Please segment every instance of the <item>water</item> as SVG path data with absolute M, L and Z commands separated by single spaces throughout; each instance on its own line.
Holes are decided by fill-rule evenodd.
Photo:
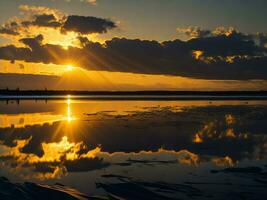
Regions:
M 79 100 L 69 96 L 65 99 L 57 100 L 42 100 L 0 101 L 0 176 L 4 176 L 14 183 L 30 182 L 48 185 L 59 183 L 77 190 L 89 196 L 96 195 L 105 196 L 112 195 L 128 199 L 227 199 L 261 199 L 266 196 L 267 176 L 267 101 L 251 101 L 233 100 L 229 101 L 209 100 L 178 100 L 166 101 L 148 100 L 144 101 L 138 100 Z

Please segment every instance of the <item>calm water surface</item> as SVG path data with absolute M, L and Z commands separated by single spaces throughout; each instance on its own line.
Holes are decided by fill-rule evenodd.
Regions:
M 7 178 L 14 183 L 30 182 L 47 185 L 59 183 L 90 196 L 96 195 L 109 198 L 134 199 L 260 199 L 267 194 L 267 101 L 111 101 L 75 100 L 70 97 L 65 100 L 36 101 L 32 100 L 12 101 L 0 101 L 0 175 Z

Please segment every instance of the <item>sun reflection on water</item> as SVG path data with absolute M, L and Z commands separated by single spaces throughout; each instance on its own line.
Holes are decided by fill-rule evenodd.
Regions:
M 71 95 L 68 95 L 67 98 L 67 120 L 68 122 L 72 122 L 75 118 L 72 116 L 71 107 Z

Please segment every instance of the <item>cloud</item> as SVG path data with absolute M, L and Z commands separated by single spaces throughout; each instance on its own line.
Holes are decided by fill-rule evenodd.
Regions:
M 55 9 L 43 6 L 35 6 L 23 4 L 19 6 L 19 10 L 21 11 L 21 14 L 28 15 L 35 15 L 44 14 L 48 15 L 52 14 L 57 17 L 61 17 L 65 14 L 57 9 Z
M 92 5 L 97 5 L 97 0 L 82 0 Z
M 235 56 L 246 55 L 251 56 L 262 55 L 266 49 L 263 49 L 259 46 L 255 44 L 254 40 L 250 39 L 247 39 L 244 35 L 233 32 L 232 34 L 228 35 L 229 36 L 223 34 L 209 37 L 201 37 L 192 39 L 187 42 L 187 43 L 190 48 L 191 49 L 203 51 L 206 56 L 220 56 L 224 57 L 229 56 Z
M 68 16 L 62 27 L 62 31 L 64 32 L 67 31 L 72 31 L 83 34 L 100 33 L 105 33 L 110 29 L 116 28 L 117 27 L 115 23 L 113 21 L 106 19 L 99 18 L 90 16 L 87 17 L 83 16 L 71 15 L 73 16 Z
M 42 41 L 44 36 L 40 35 L 34 38 L 26 38 L 19 40 L 26 46 L 22 47 L 8 46 L 0 47 L 0 58 L 7 60 L 22 60 L 28 62 L 37 62 L 59 64 L 65 64 L 72 63 L 76 66 L 91 70 L 118 72 L 126 72 L 144 74 L 156 74 L 218 80 L 230 80 L 267 79 L 267 49 L 257 42 L 259 36 L 255 35 L 248 35 L 234 31 L 229 34 L 214 34 L 209 36 L 194 38 L 187 41 L 176 40 L 161 42 L 137 39 L 115 38 L 106 41 L 104 44 L 90 41 L 84 37 L 78 37 L 82 47 L 70 47 L 66 49 L 59 45 L 45 44 Z M 83 21 L 79 23 L 74 24 L 75 20 L 72 19 L 68 30 L 74 30 L 83 33 L 91 31 L 104 31 L 106 27 L 102 25 L 95 27 L 95 23 L 93 26 L 83 26 L 89 22 L 96 20 L 92 18 L 74 17 L 78 21 Z M 100 22 L 105 24 L 105 21 L 95 21 Z M 197 56 L 195 52 L 200 52 Z
M 217 80 L 250 80 L 254 79 L 267 80 L 267 37 L 265 33 L 250 34 L 242 33 L 231 27 L 230 28 L 220 27 L 213 30 L 202 29 L 199 27 L 193 27 L 176 29 L 178 32 L 186 34 L 189 38 L 187 41 L 177 39 L 175 40 L 162 42 L 138 39 L 114 38 L 107 40 L 102 44 L 90 41 L 88 35 L 97 33 L 99 34 L 104 33 L 117 27 L 116 23 L 108 19 L 91 16 L 66 15 L 59 11 L 51 8 L 23 5 L 19 7 L 22 12 L 28 13 L 28 18 L 7 23 L 0 30 L 4 33 L 16 36 L 15 39 L 21 43 L 0 47 L 0 59 L 7 60 L 12 62 L 21 61 L 37 63 L 66 65 L 70 63 L 74 65 L 88 70 L 159 75 L 180 76 L 198 79 Z M 59 42 L 53 42 L 54 34 L 47 36 L 47 32 L 41 32 L 48 29 L 56 32 L 61 37 L 65 39 Z M 75 46 L 69 46 L 73 41 L 77 39 L 80 43 Z M 72 34 L 71 38 L 67 34 Z M 19 34 L 20 38 L 16 35 Z
M 0 26 L 0 34 L 4 34 L 16 36 L 20 34 L 19 33 L 17 29 L 18 24 L 17 23 L 13 21 L 13 22 L 8 23 L 4 24 L 1 28 Z
M 72 32 L 81 35 L 85 35 L 99 33 L 105 33 L 109 30 L 116 28 L 117 24 L 111 20 L 92 16 L 81 16 L 73 15 L 69 16 L 59 10 L 47 7 L 40 6 L 20 5 L 19 10 L 21 11 L 20 16 L 12 19 L 7 23 L 0 28 L 0 34 L 7 34 L 15 36 L 19 35 L 22 37 L 28 36 L 33 36 L 33 33 L 44 31 L 45 30 L 41 28 L 48 28 L 55 29 L 52 31 L 57 31 L 57 34 L 64 35 L 68 32 Z
M 32 49 L 40 47 L 41 44 L 44 38 L 43 35 L 39 35 L 34 38 L 24 38 L 20 40 L 21 42 L 28 46 Z
M 216 36 L 230 36 L 236 34 L 240 35 L 238 36 L 250 37 L 250 35 L 246 35 L 239 32 L 234 28 L 232 27 L 218 27 L 213 30 L 203 29 L 201 27 L 195 26 L 190 26 L 186 28 L 178 28 L 176 29 L 178 33 L 183 34 L 184 34 L 190 38 L 190 39 L 197 38 L 202 38 Z
M 211 31 L 210 30 L 206 30 L 199 28 L 201 27 L 194 26 L 196 27 L 191 26 L 187 28 L 177 28 L 177 32 L 180 33 L 184 34 L 189 37 L 192 38 L 204 37 L 210 35 L 211 33 Z
M 21 25 L 26 27 L 31 26 L 58 28 L 63 33 L 70 32 L 74 32 L 85 35 L 95 33 L 105 33 L 109 30 L 117 27 L 117 25 L 112 21 L 107 19 L 99 18 L 91 16 L 79 16 L 75 15 L 69 16 L 65 16 L 59 19 L 53 14 L 41 14 L 37 15 L 34 15 L 33 20 L 23 21 L 22 20 Z
M 56 17 L 52 14 L 42 14 L 40 15 L 36 15 L 34 21 L 24 21 L 23 20 L 22 25 L 27 26 L 34 25 L 32 26 L 46 27 L 57 28 L 61 26 L 62 25 L 60 21 L 57 21 Z
M 20 34 L 15 31 L 4 27 L 1 27 L 0 30 L 0 34 L 14 35 L 18 35 Z
M 52 29 L 59 28 L 62 24 L 62 20 L 66 19 L 65 18 L 65 14 L 59 10 L 47 7 L 41 6 L 19 5 L 20 15 L 11 18 L 4 24 L 0 28 L 0 33 L 2 37 L 6 37 L 6 38 L 14 40 L 13 42 L 15 43 L 15 40 L 18 40 L 18 36 L 23 37 L 27 36 L 27 37 L 31 36 L 37 32 L 35 31 L 42 31 L 38 28 L 54 28 Z M 32 28 L 36 27 L 36 30 Z

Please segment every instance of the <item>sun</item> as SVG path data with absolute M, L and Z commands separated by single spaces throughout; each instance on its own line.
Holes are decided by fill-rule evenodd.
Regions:
M 71 71 L 75 68 L 71 65 L 67 65 L 66 68 L 67 71 Z

